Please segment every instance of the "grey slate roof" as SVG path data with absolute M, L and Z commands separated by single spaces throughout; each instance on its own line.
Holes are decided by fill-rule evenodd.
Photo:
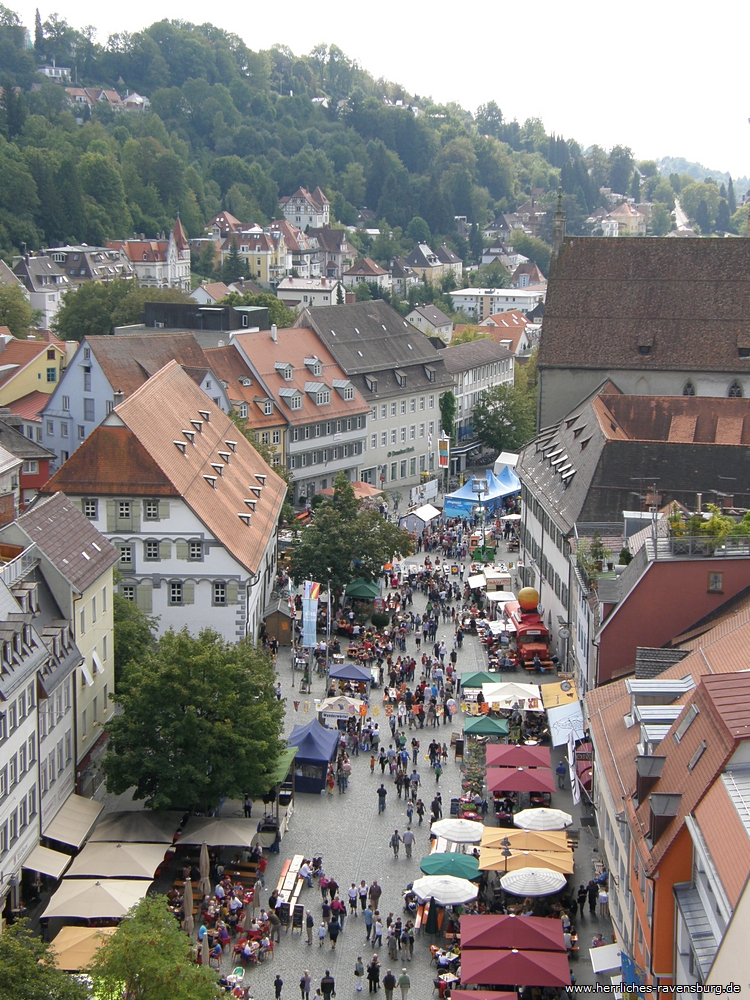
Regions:
M 15 428 L 22 423 L 21 418 L 17 418 L 10 414 L 5 415 L 0 412 L 0 446 L 16 457 L 25 461 L 55 458 L 55 453 L 45 448 Z
M 544 331 L 539 352 L 539 368 L 678 370 L 733 372 L 750 370 L 750 358 L 739 358 L 738 347 L 750 347 L 750 239 L 715 240 L 642 238 L 636 239 L 567 237 L 562 250 L 551 269 L 544 315 Z M 648 354 L 639 353 L 639 346 L 650 346 Z
M 445 363 L 446 369 L 453 374 L 481 365 L 508 359 L 512 355 L 507 347 L 502 346 L 488 337 L 465 343 L 445 347 L 440 353 Z
M 442 311 L 432 304 L 415 307 L 414 311 L 418 313 L 425 319 L 435 327 L 447 325 L 451 323 L 450 318 L 445 315 Z
M 636 647 L 635 674 L 636 679 L 649 679 L 657 677 L 665 670 L 684 659 L 690 651 L 677 649 L 642 647 Z
M 81 593 L 118 560 L 118 553 L 110 543 L 63 493 L 58 492 L 36 503 L 17 519 L 17 524 L 75 589 Z
M 406 367 L 417 363 L 433 365 L 442 372 L 442 352 L 438 352 L 423 333 L 417 330 L 381 299 L 342 306 L 319 307 L 303 310 L 294 326 L 312 328 L 324 343 L 339 364 L 349 376 L 360 373 L 379 372 L 389 368 Z

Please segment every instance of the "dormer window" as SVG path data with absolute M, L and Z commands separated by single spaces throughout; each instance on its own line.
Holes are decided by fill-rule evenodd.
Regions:
M 406 372 L 400 369 L 395 369 L 394 373 L 397 383 L 401 387 L 406 387 L 407 376 Z
M 365 375 L 365 383 L 368 390 L 373 393 L 377 392 L 378 388 L 378 379 Z
M 638 353 L 645 356 L 650 354 L 651 345 L 638 345 Z
M 436 373 L 434 367 L 425 364 L 424 369 L 425 375 L 429 382 L 433 382 L 435 379 L 435 375 Z
M 683 387 L 682 394 L 684 396 L 695 396 L 695 388 L 693 382 L 690 380 L 688 380 Z
M 277 362 L 273 365 L 275 369 L 285 381 L 291 381 L 293 377 L 293 366 L 286 362 Z
M 299 389 L 289 388 L 282 388 L 279 392 L 280 397 L 290 409 L 297 410 L 302 408 L 302 395 Z
M 273 411 L 273 404 L 271 400 L 265 400 L 263 403 L 263 411 L 264 415 L 272 415 Z
M 317 405 L 324 405 L 330 403 L 330 390 L 326 388 L 326 389 L 319 391 L 317 395 L 316 400 Z
M 729 398 L 743 398 L 743 392 L 742 387 L 736 379 L 729 387 L 727 394 Z
M 318 377 L 322 376 L 322 363 L 317 356 L 313 356 L 304 358 L 304 364 L 310 371 L 314 375 Z

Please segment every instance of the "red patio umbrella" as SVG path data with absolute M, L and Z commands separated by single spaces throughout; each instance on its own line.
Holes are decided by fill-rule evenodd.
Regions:
M 462 949 L 461 960 L 461 980 L 463 984 L 479 983 L 489 985 L 514 985 L 566 987 L 570 985 L 570 975 L 567 956 L 565 952 L 480 949 Z
M 487 766 L 510 766 L 549 767 L 551 763 L 550 751 L 548 747 L 505 744 L 496 744 L 485 746 L 485 761 Z
M 543 792 L 554 792 L 554 785 L 552 772 L 550 768 L 497 767 L 489 767 L 486 772 L 486 776 L 488 791 Z
M 496 949 L 520 949 L 534 951 L 566 951 L 561 922 L 549 918 L 498 914 L 500 915 L 462 915 L 460 919 L 461 941 L 462 953 L 467 949 L 487 948 Z
M 451 992 L 451 997 L 457 1000 L 517 1000 L 517 993 L 514 991 L 494 991 L 488 990 L 484 991 L 480 990 L 475 991 L 461 990 L 454 987 Z

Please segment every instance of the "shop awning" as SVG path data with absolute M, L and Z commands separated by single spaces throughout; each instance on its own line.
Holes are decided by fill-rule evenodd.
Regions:
M 298 748 L 295 746 L 285 748 L 280 755 L 272 777 L 272 782 L 271 787 L 283 782 L 286 778 L 291 768 Z
M 592 971 L 596 974 L 621 967 L 621 947 L 617 944 L 612 944 L 589 949 L 589 954 L 591 959 Z
M 43 836 L 56 841 L 78 848 L 83 844 L 103 809 L 103 804 L 94 800 L 72 793 L 52 819 L 43 829 Z
M 564 680 L 559 683 L 547 683 L 541 686 L 543 704 L 546 709 L 554 708 L 559 706 L 573 703 L 578 701 L 578 698 L 575 686 L 571 680 Z
M 23 864 L 22 868 L 55 878 L 59 879 L 72 860 L 72 856 L 37 845 Z
M 572 730 L 576 740 L 582 740 L 585 736 L 584 725 L 580 701 L 576 701 L 547 709 L 547 719 L 553 747 L 564 745 L 568 743 L 569 735 Z

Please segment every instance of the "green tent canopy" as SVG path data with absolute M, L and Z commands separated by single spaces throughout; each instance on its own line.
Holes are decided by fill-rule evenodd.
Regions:
M 420 862 L 420 869 L 426 875 L 449 875 L 470 880 L 479 877 L 478 866 L 478 858 L 458 852 L 436 852 L 422 858 Z
M 481 688 L 483 684 L 490 683 L 498 683 L 498 675 L 494 675 L 482 670 L 470 671 L 460 675 L 461 688 Z
M 467 735 L 507 735 L 508 731 L 508 724 L 506 720 L 502 719 L 496 719 L 489 716 L 479 715 L 481 716 L 470 717 L 465 720 L 464 727 L 464 733 Z
M 346 595 L 351 598 L 372 600 L 380 596 L 380 591 L 378 583 L 374 582 L 368 582 L 360 577 L 349 582 L 346 587 Z

